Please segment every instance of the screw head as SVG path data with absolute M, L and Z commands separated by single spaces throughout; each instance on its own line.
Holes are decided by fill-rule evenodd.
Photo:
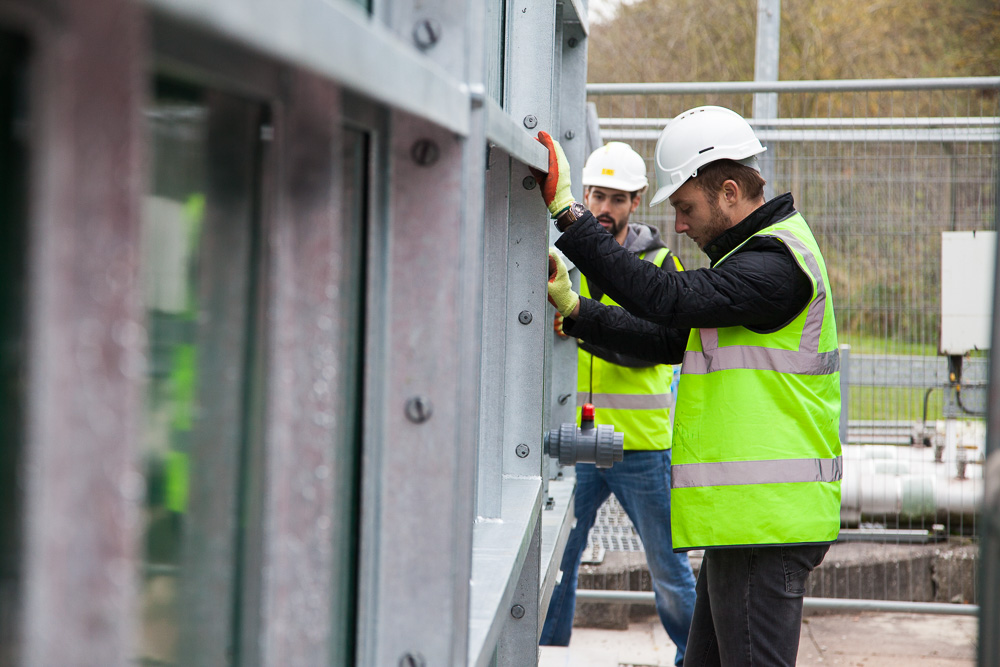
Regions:
M 524 116 L 523 122 L 524 126 L 529 129 L 534 129 L 537 125 L 537 118 L 533 115 L 528 115 Z
M 422 396 L 415 396 L 408 399 L 405 408 L 405 414 L 410 421 L 416 423 L 421 423 L 425 422 L 431 417 L 433 410 L 430 400 Z
M 558 403 L 561 405 L 565 405 L 571 396 L 571 394 L 567 393 L 563 394 L 558 397 Z
M 426 50 L 433 46 L 439 41 L 442 31 L 440 23 L 434 19 L 427 18 L 420 21 L 414 26 L 413 33 L 413 37 L 416 44 L 421 50 Z
M 570 48 L 574 48 L 578 45 L 578 41 L 576 37 L 573 37 L 569 38 L 567 43 Z
M 521 324 L 526 325 L 530 323 L 533 319 L 532 315 L 529 311 L 525 310 L 520 312 L 518 316 L 518 320 Z
M 421 654 L 405 653 L 400 659 L 398 663 L 399 667 L 426 667 L 426 662 Z
M 521 605 L 517 604 L 511 607 L 511 614 L 513 618 L 518 619 L 522 618 L 525 614 L 525 608 Z
M 575 136 L 575 134 L 573 130 L 567 130 L 564 134 L 565 139 L 568 140 L 572 140 Z
M 516 455 L 520 458 L 526 458 L 530 452 L 530 448 L 526 444 L 522 443 L 515 448 Z
M 411 148 L 411 158 L 418 164 L 422 166 L 429 166 L 436 162 L 439 156 L 439 149 L 436 143 L 428 139 L 420 139 L 415 142 Z
M 535 188 L 536 184 L 534 177 L 529 175 L 525 177 L 522 181 L 522 186 L 527 190 L 531 190 Z

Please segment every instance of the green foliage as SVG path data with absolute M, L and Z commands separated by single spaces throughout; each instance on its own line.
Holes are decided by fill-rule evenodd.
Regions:
M 788 80 L 969 76 L 996 76 L 1000 62 L 1000 5 L 994 0 L 952 0 L 943 3 L 924 0 L 885 0 L 864 4 L 851 0 L 783 0 L 781 8 L 779 79 Z M 619 4 L 614 20 L 593 24 L 588 49 L 590 82 L 653 82 L 734 81 L 753 80 L 757 7 L 756 0 L 642 0 L 629 4 Z M 817 94 L 807 104 L 826 113 L 828 98 Z M 802 115 L 810 109 L 787 109 L 782 115 Z

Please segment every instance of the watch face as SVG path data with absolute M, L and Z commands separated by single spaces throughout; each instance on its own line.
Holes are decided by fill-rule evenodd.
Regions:
M 587 209 L 584 205 L 578 202 L 574 202 L 571 206 L 570 209 L 572 215 L 577 221 L 583 216 Z

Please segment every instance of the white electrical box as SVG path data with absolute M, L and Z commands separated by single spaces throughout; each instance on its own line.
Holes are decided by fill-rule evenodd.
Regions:
M 966 232 L 942 232 L 941 313 L 940 353 L 946 355 L 963 355 L 972 350 L 981 350 L 990 348 L 993 302 L 994 272 L 996 249 L 996 231 L 970 231 Z

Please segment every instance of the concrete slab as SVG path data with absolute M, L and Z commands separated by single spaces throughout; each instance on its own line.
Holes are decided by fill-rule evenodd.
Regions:
M 880 613 L 812 615 L 804 617 L 798 659 L 800 667 L 837 665 L 869 667 L 971 667 L 975 665 L 978 621 L 975 617 Z M 538 667 L 672 667 L 675 648 L 654 614 L 644 619 L 632 621 L 627 630 L 575 628 L 569 647 L 541 647 Z

